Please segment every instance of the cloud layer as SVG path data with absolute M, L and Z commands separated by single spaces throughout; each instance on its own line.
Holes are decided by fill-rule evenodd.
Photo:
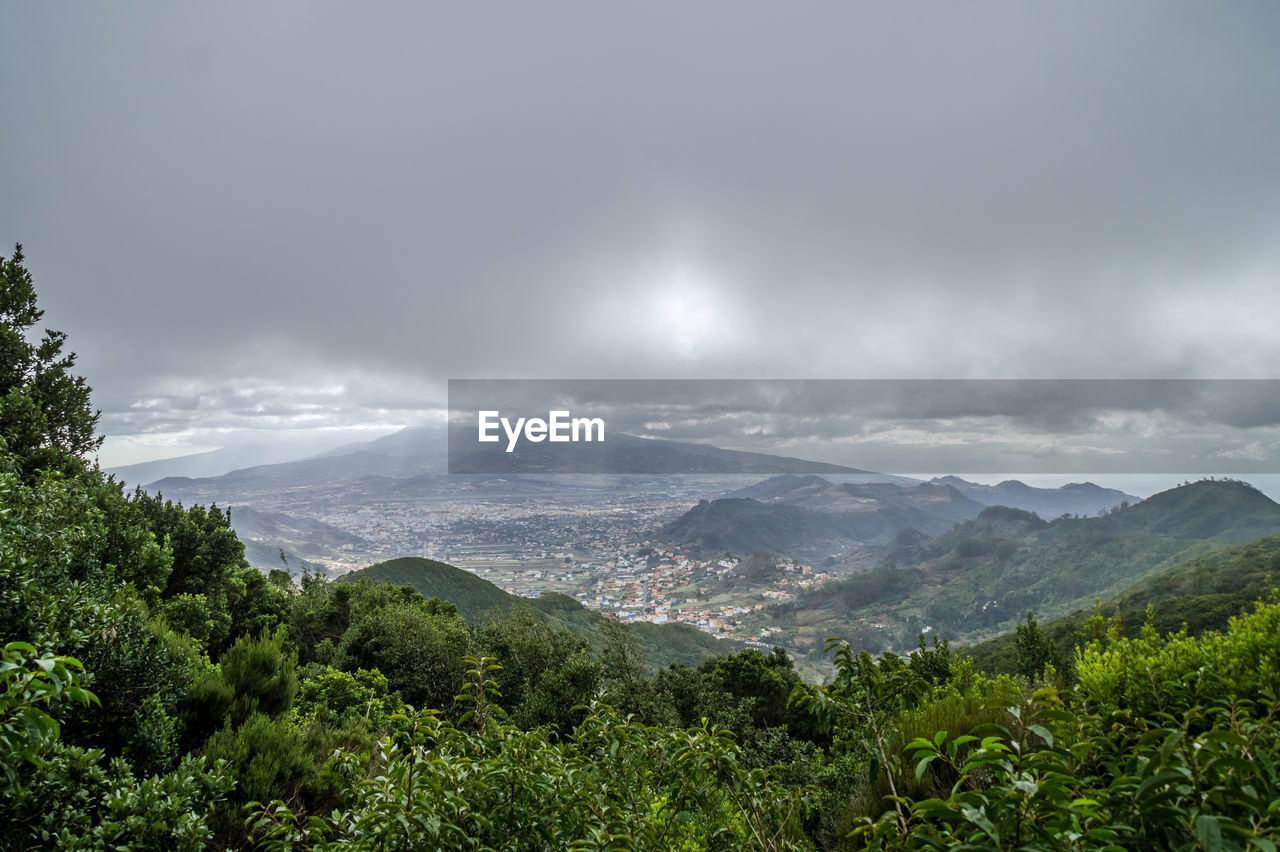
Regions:
M 112 434 L 132 436 L 236 428 L 421 422 L 442 405 L 446 377 L 1054 377 L 1272 377 L 1280 351 L 1270 318 L 1280 313 L 1280 63 L 1274 45 L 1280 7 L 1264 2 L 1234 4 L 1229 13 L 1194 2 L 1079 3 L 1052 10 L 1015 3 L 780 6 L 762 3 L 545 4 L 496 12 L 475 5 L 291 3 L 156 8 L 153 4 L 6 8 L 0 38 L 6 132 L 0 138 L 0 240 L 24 242 L 51 325 L 69 331 Z

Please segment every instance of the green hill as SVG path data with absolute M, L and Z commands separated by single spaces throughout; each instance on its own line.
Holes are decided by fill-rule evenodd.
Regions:
M 491 615 L 518 607 L 529 607 L 545 622 L 587 638 L 597 649 L 603 645 L 604 615 L 587 609 L 571 597 L 547 591 L 534 600 L 507 593 L 488 581 L 446 563 L 414 557 L 404 557 L 383 562 L 343 575 L 337 582 L 368 582 L 410 586 L 427 598 L 435 597 L 454 604 L 462 618 L 476 626 Z M 724 655 L 739 649 L 735 645 L 720 640 L 689 625 L 634 622 L 631 631 L 644 651 L 648 668 L 656 670 L 678 662 L 693 666 L 710 657 Z
M 1110 621 L 1118 615 L 1124 635 L 1134 636 L 1147 621 L 1147 607 L 1151 606 L 1154 628 L 1164 635 L 1185 627 L 1193 635 L 1225 628 L 1230 618 L 1250 608 L 1280 582 L 1280 535 L 1273 535 L 1242 545 L 1228 546 L 1155 573 L 1099 604 L 1097 611 Z M 1072 647 L 1088 638 L 1087 624 L 1095 610 L 1089 607 L 1039 625 L 1045 636 L 1057 645 L 1064 659 L 1069 659 Z M 1015 655 L 1014 635 L 1006 634 L 963 650 L 981 670 L 993 672 L 1013 671 Z
M 726 553 L 746 554 L 759 549 L 791 556 L 807 556 L 820 551 L 828 552 L 849 545 L 849 533 L 842 529 L 837 516 L 789 505 L 769 504 L 747 498 L 724 498 L 712 501 L 702 501 L 662 529 L 664 539 L 708 556 Z
M 338 577 L 338 582 L 357 582 L 364 580 L 374 583 L 390 583 L 397 586 L 409 585 L 428 598 L 434 597 L 452 603 L 465 620 L 474 625 L 488 611 L 513 605 L 520 599 L 503 591 L 491 583 L 471 573 L 439 561 L 414 557 L 405 557 L 385 561 Z
M 1159 493 L 1115 515 L 1126 529 L 1141 529 L 1156 534 L 1183 539 L 1214 539 L 1243 543 L 1274 533 L 1280 516 L 1280 506 L 1249 484 L 1234 480 L 1204 480 Z
M 891 483 L 870 483 L 833 485 L 815 477 L 775 480 L 742 492 L 769 495 L 791 483 L 798 486 L 777 496 L 807 504 L 798 506 L 787 502 L 766 502 L 750 497 L 729 497 L 701 502 L 662 528 L 663 539 L 709 556 L 724 553 L 743 555 L 759 550 L 797 558 L 812 559 L 861 544 L 889 544 L 902 529 L 910 528 L 933 535 L 945 532 L 957 522 L 977 516 L 984 508 L 949 486 L 924 484 L 909 488 Z

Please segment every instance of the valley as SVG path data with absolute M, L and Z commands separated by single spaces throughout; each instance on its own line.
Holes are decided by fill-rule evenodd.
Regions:
M 683 624 L 732 643 L 786 648 L 801 666 L 818 665 L 826 638 L 838 635 L 869 651 L 912 651 L 921 635 L 945 636 L 962 646 L 1007 632 L 1030 610 L 1045 618 L 1064 617 L 1173 566 L 1223 547 L 1280 532 L 1280 507 L 1247 484 L 1216 479 L 1190 483 L 1146 500 L 1083 482 L 1049 490 L 1013 481 L 983 486 L 952 476 L 925 481 L 875 474 L 718 474 L 444 475 L 416 455 L 426 438 L 409 430 L 329 458 L 250 469 L 207 479 L 168 479 L 150 486 L 168 498 L 228 506 L 251 563 L 265 571 L 275 568 L 340 577 L 374 564 L 411 557 L 453 565 L 517 599 L 562 596 L 590 611 L 638 624 Z

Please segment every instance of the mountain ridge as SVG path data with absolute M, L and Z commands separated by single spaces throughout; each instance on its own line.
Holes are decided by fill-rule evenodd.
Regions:
M 983 506 L 1001 505 L 1035 512 L 1047 521 L 1066 514 L 1090 516 L 1110 510 L 1122 504 L 1137 504 L 1142 498 L 1114 489 L 1107 489 L 1090 482 L 1069 484 L 1055 488 L 1040 488 L 1015 480 L 1007 480 L 995 486 L 972 483 L 957 476 L 949 475 L 914 484 L 953 488 L 967 498 Z M 836 483 L 818 476 L 781 475 L 741 489 L 726 496 L 749 497 L 830 511 L 846 506 L 853 500 L 880 497 L 886 491 L 880 483 Z
M 639 437 L 623 432 L 614 433 L 605 441 L 560 444 L 521 442 L 510 453 L 499 443 L 482 447 L 457 437 L 454 431 L 451 435 L 450 472 L 469 474 L 556 473 L 662 474 L 743 474 L 820 473 L 870 475 L 874 472 L 830 463 L 757 452 L 725 449 L 708 444 Z
M 765 501 L 752 497 L 731 496 L 701 502 L 660 530 L 666 542 L 691 548 L 705 555 L 725 552 L 742 555 L 759 549 L 790 557 L 812 559 L 826 551 L 889 544 L 901 529 L 912 528 L 933 536 L 944 532 L 960 521 L 976 516 L 983 508 L 950 486 L 922 483 L 910 488 L 888 483 L 844 484 L 815 490 L 815 478 L 805 477 L 784 490 L 793 496 L 797 490 L 808 494 L 799 502 Z M 775 483 L 764 492 L 777 491 L 789 483 Z M 823 508 L 810 508 L 818 500 Z M 752 493 L 753 487 L 735 493 Z

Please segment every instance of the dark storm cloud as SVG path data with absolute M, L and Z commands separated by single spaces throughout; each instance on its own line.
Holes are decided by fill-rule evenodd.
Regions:
M 1279 7 L 1269 3 L 1075 3 L 1054 8 L 1007 4 L 541 4 L 517 8 L 424 4 L 20 5 L 1 12 L 3 240 L 24 242 L 51 325 L 68 330 L 110 424 L 139 431 L 255 421 L 413 422 L 441 405 L 447 376 L 1058 377 L 1269 377 L 1280 354 L 1270 317 L 1280 312 L 1280 110 Z M 1267 402 L 1221 414 L 1237 426 L 1275 422 Z M 1065 407 L 1046 428 L 1070 424 L 1080 409 Z M 305 393 L 337 385 L 343 392 L 308 400 Z M 239 407 L 226 388 L 251 394 Z

